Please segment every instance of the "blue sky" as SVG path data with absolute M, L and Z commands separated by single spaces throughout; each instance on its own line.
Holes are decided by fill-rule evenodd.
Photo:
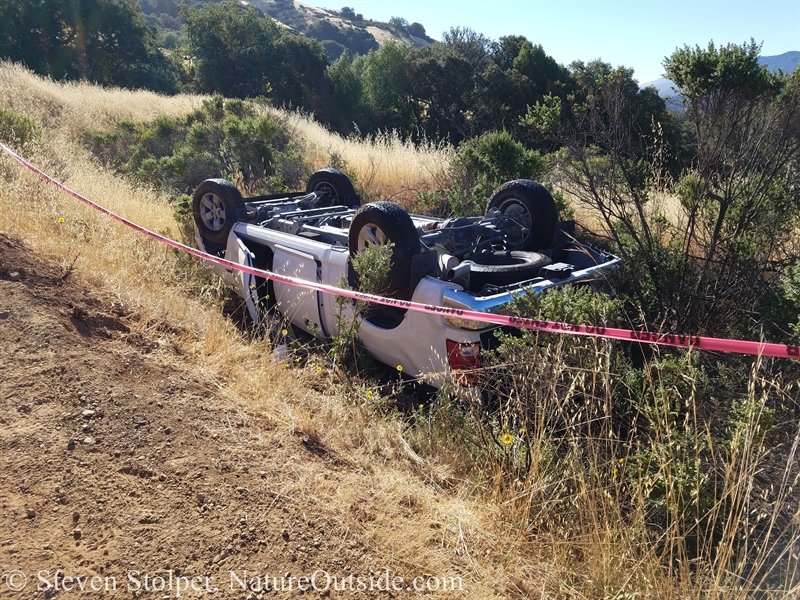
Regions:
M 349 5 L 366 18 L 385 21 L 394 16 L 421 23 L 432 38 L 441 39 L 441 33 L 455 26 L 468 27 L 493 39 L 512 34 L 523 35 L 534 43 L 538 43 L 560 63 L 567 65 L 574 60 L 588 61 L 599 58 L 615 66 L 622 65 L 633 68 L 641 84 L 661 77 L 663 58 L 684 44 L 706 46 L 712 39 L 716 44 L 742 43 L 752 38 L 763 44 L 762 55 L 775 55 L 800 50 L 800 0 L 741 0 L 713 1 L 661 0 L 653 1 L 631 0 L 624 1 L 586 0 L 407 0 L 397 1 L 375 0 L 302 0 L 312 5 L 336 9 Z

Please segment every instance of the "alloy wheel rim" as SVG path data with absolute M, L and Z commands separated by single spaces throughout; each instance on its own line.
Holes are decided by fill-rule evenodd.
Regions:
M 385 234 L 379 226 L 373 224 L 369 224 L 363 226 L 359 232 L 358 237 L 358 252 L 364 252 L 368 246 L 375 245 L 383 245 L 389 242 Z
M 200 205 L 200 217 L 204 225 L 210 230 L 216 232 L 222 230 L 225 224 L 225 206 L 220 197 L 212 193 L 207 193 L 201 198 Z

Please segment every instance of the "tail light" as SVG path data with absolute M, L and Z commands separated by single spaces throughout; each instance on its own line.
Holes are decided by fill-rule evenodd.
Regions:
M 478 378 L 477 371 L 480 367 L 480 343 L 461 343 L 447 339 L 446 341 L 449 365 L 452 371 L 457 372 L 461 372 L 457 378 L 459 384 L 466 387 L 473 387 L 478 385 Z

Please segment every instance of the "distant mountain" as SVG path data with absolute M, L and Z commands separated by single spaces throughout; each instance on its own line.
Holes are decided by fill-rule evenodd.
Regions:
M 763 56 L 759 58 L 759 64 L 767 65 L 770 70 L 774 72 L 779 70 L 786 74 L 791 73 L 797 68 L 800 63 L 800 51 L 790 51 L 780 55 L 772 56 Z
M 293 33 L 313 38 L 321 42 L 329 59 L 334 61 L 346 50 L 353 56 L 375 50 L 388 41 L 392 40 L 418 47 L 425 46 L 435 41 L 426 34 L 424 26 L 419 23 L 411 23 L 400 17 L 393 17 L 389 23 L 371 20 L 356 13 L 352 8 L 344 7 L 339 11 L 319 8 L 293 0 L 237 0 L 242 7 L 253 7 L 262 17 L 268 15 L 280 25 Z M 174 48 L 182 42 L 180 7 L 184 0 L 137 0 L 148 23 L 160 29 L 164 48 Z M 207 4 L 216 4 L 226 0 L 195 0 L 192 5 L 197 8 Z
M 659 96 L 665 99 L 667 109 L 681 113 L 683 110 L 681 104 L 682 96 L 676 89 L 675 83 L 666 78 L 662 77 L 656 80 L 640 85 L 640 90 L 649 87 L 654 87 L 658 92 Z
M 640 89 L 648 87 L 653 87 L 657 89 L 660 96 L 666 98 L 676 93 L 671 89 L 675 86 L 674 82 L 666 78 L 662 77 L 659 79 L 646 83 L 640 85 Z
M 349 51 L 350 55 L 365 54 L 370 50 L 374 50 L 387 41 L 393 40 L 419 47 L 429 45 L 433 40 L 426 35 L 424 27 L 418 23 L 410 24 L 400 17 L 396 22 L 386 23 L 370 20 L 346 7 L 339 11 L 315 7 L 304 3 L 292 0 L 239 0 L 242 4 L 252 6 L 273 18 L 277 22 L 293 32 L 317 39 L 322 43 L 329 58 L 334 61 L 345 49 Z
M 647 83 L 639 85 L 641 90 L 647 87 L 655 87 L 661 97 L 665 99 L 667 108 L 678 112 L 682 112 L 681 102 L 682 96 L 676 89 L 675 83 L 666 78 L 662 77 L 658 79 Z M 775 56 L 763 56 L 758 59 L 759 64 L 767 65 L 770 70 L 776 72 L 779 70 L 786 74 L 793 72 L 800 64 L 800 51 L 791 51 Z

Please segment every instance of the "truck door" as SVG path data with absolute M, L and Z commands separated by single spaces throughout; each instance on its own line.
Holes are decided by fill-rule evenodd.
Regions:
M 320 315 L 318 292 L 296 286 L 275 282 L 274 286 L 276 299 L 280 312 L 288 318 L 291 323 L 298 326 L 307 331 L 311 331 L 315 328 L 323 334 L 327 335 L 326 329 Z M 321 264 L 315 256 L 277 243 L 274 247 L 273 266 L 276 273 L 311 282 L 319 282 Z
M 259 307 L 256 289 L 257 285 L 255 276 L 249 273 L 232 269 L 225 269 L 228 271 L 226 280 L 230 282 L 240 297 L 244 299 L 248 313 L 255 323 L 261 324 L 262 316 Z M 237 245 L 231 249 L 229 246 L 229 251 L 233 250 L 234 255 L 229 258 L 233 262 L 252 268 L 254 264 L 255 257 L 253 254 L 237 236 L 236 239 Z

